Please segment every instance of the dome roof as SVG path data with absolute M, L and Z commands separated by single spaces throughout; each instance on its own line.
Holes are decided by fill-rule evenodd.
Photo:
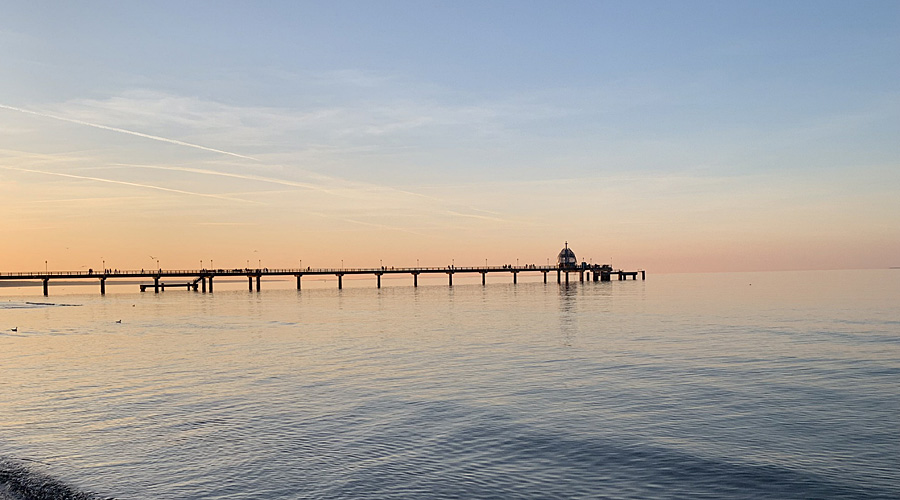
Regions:
M 567 246 L 559 252 L 558 259 L 558 264 L 561 266 L 573 266 L 577 265 L 577 259 L 573 251 Z

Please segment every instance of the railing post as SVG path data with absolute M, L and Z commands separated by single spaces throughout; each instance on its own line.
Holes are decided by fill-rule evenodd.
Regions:
M 44 278 L 43 281 L 43 294 L 45 297 L 49 295 L 49 289 L 48 291 L 49 285 L 49 278 Z

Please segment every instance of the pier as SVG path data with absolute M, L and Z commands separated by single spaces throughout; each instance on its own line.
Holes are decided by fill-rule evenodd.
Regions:
M 565 247 L 559 253 L 556 266 L 519 265 L 485 266 L 408 267 L 400 268 L 382 266 L 375 268 L 298 268 L 288 269 L 252 268 L 178 270 L 124 271 L 116 269 L 105 269 L 98 273 L 92 270 L 67 272 L 40 272 L 0 273 L 0 280 L 12 280 L 21 281 L 38 280 L 42 281 L 44 297 L 49 295 L 50 280 L 98 280 L 101 295 L 106 293 L 106 281 L 111 278 L 152 280 L 152 283 L 139 283 L 141 293 L 151 289 L 156 294 L 168 288 L 182 288 L 204 293 L 213 293 L 214 278 L 247 277 L 249 292 L 260 292 L 262 277 L 282 277 L 291 276 L 295 278 L 297 290 L 301 290 L 303 276 L 336 276 L 338 289 L 343 289 L 343 276 L 372 275 L 375 279 L 377 288 L 381 288 L 383 275 L 409 275 L 412 279 L 412 285 L 417 288 L 420 275 L 446 274 L 450 288 L 455 274 L 480 274 L 482 285 L 486 285 L 487 274 L 503 274 L 511 276 L 512 284 L 517 284 L 519 273 L 542 273 L 544 283 L 548 283 L 548 274 L 555 274 L 557 284 L 568 284 L 575 276 L 579 281 L 610 282 L 615 275 L 618 281 L 637 280 L 638 273 L 644 281 L 647 273 L 643 270 L 633 271 L 615 270 L 608 264 L 596 264 L 580 263 L 566 241 Z M 162 279 L 172 279 L 176 282 L 167 282 Z
M 585 265 L 578 266 L 469 266 L 423 267 L 329 268 L 252 269 L 248 268 L 219 269 L 169 270 L 136 271 L 128 270 L 28 272 L 0 273 L 0 281 L 38 282 L 42 284 L 44 296 L 48 297 L 51 281 L 96 281 L 101 294 L 106 294 L 107 279 L 143 279 L 149 281 L 138 285 L 141 292 L 152 291 L 158 293 L 168 288 L 178 288 L 204 293 L 213 293 L 215 278 L 247 278 L 249 291 L 260 291 L 262 277 L 295 277 L 297 290 L 301 290 L 303 277 L 332 276 L 337 277 L 337 287 L 343 289 L 343 277 L 366 275 L 374 277 L 376 287 L 381 288 L 383 275 L 409 275 L 412 286 L 418 287 L 420 275 L 446 275 L 448 286 L 453 286 L 453 277 L 458 274 L 480 275 L 484 286 L 488 275 L 508 275 L 515 285 L 520 273 L 542 274 L 544 283 L 548 283 L 548 274 L 559 284 L 564 284 L 576 279 L 580 282 L 597 281 L 626 280 L 646 279 L 645 270 L 633 271 L 615 270 L 607 265 Z

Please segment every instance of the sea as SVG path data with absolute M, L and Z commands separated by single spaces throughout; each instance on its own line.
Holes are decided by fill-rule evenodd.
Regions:
M 647 275 L 646 280 L 599 282 L 542 283 L 541 274 L 490 277 L 484 287 L 479 277 L 423 279 L 413 288 L 411 275 L 385 279 L 380 290 L 373 279 L 345 280 L 341 291 L 333 280 L 305 281 L 299 291 L 293 281 L 263 281 L 261 291 L 247 291 L 247 280 L 216 282 L 215 293 L 174 290 L 140 293 L 136 283 L 110 284 L 101 296 L 98 284 L 54 286 L 44 298 L 40 288 L 0 288 L 0 498 L 233 499 L 900 499 L 900 270 L 867 270 Z

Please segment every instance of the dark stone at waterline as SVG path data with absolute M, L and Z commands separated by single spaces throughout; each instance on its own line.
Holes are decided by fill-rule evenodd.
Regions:
M 102 497 L 92 493 L 80 491 L 73 487 L 23 465 L 14 460 L 0 459 L 0 500 L 111 500 L 111 497 Z

